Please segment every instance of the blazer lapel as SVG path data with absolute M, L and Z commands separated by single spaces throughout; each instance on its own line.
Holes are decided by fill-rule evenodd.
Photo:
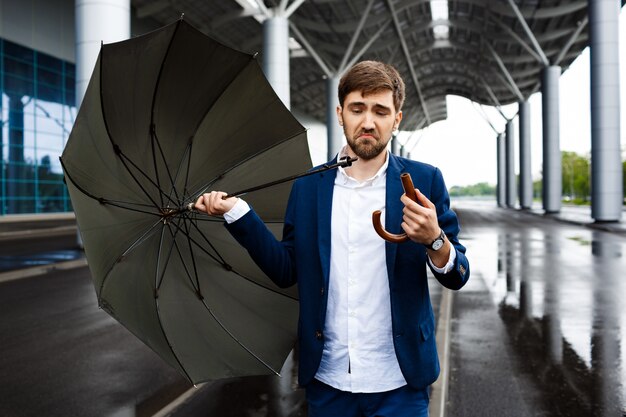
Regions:
M 318 242 L 318 248 L 326 289 L 329 281 L 331 241 L 331 224 L 332 202 L 335 178 L 336 178 L 336 169 L 320 174 L 320 178 L 318 182 L 317 195 Z
M 400 200 L 400 198 L 404 192 L 400 178 L 401 173 L 403 173 L 405 168 L 400 159 L 390 153 L 389 156 L 389 162 L 386 175 L 386 190 L 385 229 L 391 233 L 403 233 L 401 226 L 403 205 Z M 395 261 L 398 245 L 395 243 L 385 242 L 386 252 L 386 258 L 388 274 L 390 281 L 393 280 L 395 268 Z

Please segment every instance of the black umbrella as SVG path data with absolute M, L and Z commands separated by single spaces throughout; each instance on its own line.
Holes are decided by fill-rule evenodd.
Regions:
M 125 41 L 103 46 L 76 121 L 61 160 L 100 306 L 160 355 L 168 363 L 181 371 L 193 383 L 223 377 L 277 373 L 294 343 L 297 323 L 297 296 L 293 290 L 277 290 L 226 231 L 222 221 L 187 209 L 204 190 L 233 191 L 301 172 L 311 167 L 305 129 L 292 115 L 270 87 L 254 57 L 222 45 L 181 20 L 159 30 Z M 252 193 L 246 198 L 274 232 L 280 233 L 289 186 L 284 184 L 263 192 Z

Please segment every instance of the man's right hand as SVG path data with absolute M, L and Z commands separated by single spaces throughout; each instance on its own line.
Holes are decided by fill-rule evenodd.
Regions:
M 238 200 L 237 196 L 226 199 L 222 198 L 228 194 L 220 191 L 213 191 L 211 192 L 202 194 L 196 201 L 194 208 L 198 210 L 214 216 L 220 216 L 229 211 L 230 211 Z

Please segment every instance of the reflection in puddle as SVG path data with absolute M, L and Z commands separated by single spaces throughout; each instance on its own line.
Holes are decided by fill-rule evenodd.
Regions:
M 623 340 L 626 335 L 626 304 L 623 299 L 626 294 L 626 261 L 622 254 L 623 238 L 602 232 L 567 228 L 557 226 L 543 228 L 523 227 L 512 229 L 501 228 L 497 235 L 492 229 L 478 231 L 476 249 L 473 242 L 468 244 L 473 268 L 482 272 L 492 297 L 506 328 L 522 370 L 539 388 L 545 408 L 553 416 L 623 416 L 626 411 L 626 345 Z

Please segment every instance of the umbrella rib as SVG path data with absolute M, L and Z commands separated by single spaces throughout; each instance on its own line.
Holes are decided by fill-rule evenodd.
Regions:
M 104 59 L 102 59 L 99 70 L 100 70 L 100 101 L 102 113 L 102 117 L 107 135 L 115 153 L 119 158 L 126 170 L 148 199 L 151 201 L 155 208 L 159 209 L 160 208 L 159 204 L 155 201 L 145 188 L 138 180 L 125 161 L 127 161 L 153 185 L 156 187 L 160 194 L 161 198 L 168 195 L 160 188 L 160 185 L 155 183 L 150 177 L 127 156 L 122 151 L 118 144 L 113 139 L 107 119 L 104 109 L 104 100 L 102 84 L 103 79 L 102 75 L 104 63 Z M 171 203 L 177 203 L 175 202 L 170 199 Z M 101 54 L 105 50 L 101 49 Z
M 151 140 L 152 158 L 155 174 L 157 184 L 157 188 L 160 189 L 161 187 L 160 182 L 160 178 L 157 164 L 156 160 L 155 149 L 155 142 L 156 136 L 154 124 L 151 123 Z M 163 195 L 159 194 L 161 205 L 163 207 L 164 203 Z
M 198 196 L 207 190 L 213 184 L 218 180 L 223 179 L 224 176 L 235 169 L 260 155 L 269 151 L 278 146 L 279 146 L 296 138 L 304 132 L 306 132 L 306 129 L 299 132 L 295 133 L 284 139 L 276 142 L 270 146 L 263 149 L 253 154 L 233 165 L 224 171 L 220 174 L 215 176 L 215 178 L 206 184 L 200 187 L 198 191 L 194 193 L 190 194 L 190 196 L 194 196 Z M 194 198 L 192 197 L 192 201 Z
M 188 169 L 189 171 L 189 166 L 191 159 L 191 154 L 192 140 L 189 141 L 185 150 L 182 156 L 181 162 L 178 167 L 175 177 L 171 179 L 172 183 L 172 190 L 175 194 L 177 199 L 180 200 L 180 197 L 179 197 L 175 187 L 176 182 L 180 173 L 180 169 L 183 161 L 186 157 L 188 160 Z M 185 178 L 185 183 L 183 189 L 183 196 L 186 195 L 186 184 L 188 176 L 188 171 L 186 180 Z M 170 195 L 171 197 L 171 192 Z
M 204 248 L 194 239 L 190 236 L 189 235 L 189 239 L 199 248 L 212 259 L 223 266 L 227 269 L 231 266 L 229 265 L 222 260 L 217 258 L 216 256 L 210 253 Z M 171 223 L 177 228 L 182 231 L 182 228 L 178 225 L 175 223 Z
M 199 244 L 196 240 L 189 236 L 190 241 L 196 245 L 202 251 L 224 267 L 227 271 L 232 272 L 237 275 L 249 282 L 266 290 L 283 296 L 293 300 L 297 300 L 297 298 L 281 292 L 271 287 L 259 283 L 235 270 L 231 265 L 226 262 L 202 232 L 193 221 L 194 219 L 189 219 L 193 222 L 191 224 L 195 227 L 206 242 L 215 251 L 217 255 L 221 259 L 218 259 Z
M 264 366 L 276 375 L 280 376 L 279 372 L 274 369 L 237 338 L 222 322 L 208 305 L 200 292 L 199 281 L 196 289 L 196 294 L 210 315 L 221 328 L 227 334 L 241 347 Z M 182 254 L 175 239 L 173 239 L 173 245 L 176 249 L 181 260 L 181 262 L 190 281 L 193 287 L 192 277 L 183 260 Z M 169 340 L 160 320 L 158 321 L 172 353 L 180 365 L 182 370 L 185 370 Z M 177 228 L 177 231 L 182 230 L 180 225 L 173 223 Z M 170 227 L 167 228 L 174 238 L 175 235 Z M 157 314 L 161 315 L 158 308 L 158 300 L 157 303 Z M 191 252 L 192 260 L 193 258 L 193 252 Z M 194 269 L 195 267 L 195 260 L 194 262 Z M 186 371 L 184 372 L 189 376 Z M 188 234 L 186 235 L 190 238 Z
M 196 284 L 198 289 L 198 293 L 201 297 L 200 283 L 199 280 L 197 267 L 192 244 L 190 238 L 190 231 L 188 226 L 188 222 L 184 221 L 186 222 L 183 222 L 185 229 L 185 233 L 189 247 L 189 252 L 192 262 Z M 219 252 L 218 255 L 219 257 Z
M 226 333 L 241 347 L 253 357 L 268 369 L 276 375 L 280 377 L 280 373 L 274 369 L 256 354 L 242 342 L 230 331 L 227 328 L 208 305 L 203 298 L 202 303 L 213 318 L 216 322 L 223 330 Z
M 161 190 L 160 185 L 160 178 L 157 166 L 157 156 L 154 147 L 154 143 L 156 142 L 159 152 L 164 163 L 165 169 L 170 180 L 172 188 L 176 194 L 176 198 L 179 199 L 175 189 L 175 184 L 170 171 L 162 148 L 156 132 L 155 115 L 155 110 L 157 94 L 161 83 L 164 68 L 172 47 L 175 38 L 180 26 L 181 20 L 179 20 L 169 41 L 167 48 L 160 65 L 158 74 L 152 97 L 150 121 L 151 131 L 152 153 L 152 157 L 159 190 Z M 171 197 L 168 197 L 171 201 Z
M 87 191 L 74 180 L 65 166 L 63 161 L 61 157 L 59 157 L 64 173 L 64 174 L 77 189 L 86 196 L 90 198 L 99 202 L 100 204 L 109 205 L 127 210 L 156 216 L 160 216 L 160 214 L 148 211 L 125 206 L 121 204 L 136 205 L 146 207 L 153 207 L 151 206 L 140 203 L 126 202 L 112 200 L 106 199 L 102 197 L 98 197 Z
M 161 189 L 159 184 L 158 184 L 153 180 L 137 165 L 127 156 L 125 155 L 117 145 L 114 144 L 115 150 L 124 166 L 129 174 L 144 193 L 148 199 L 152 202 L 157 209 L 160 207 L 156 201 L 152 198 L 148 192 L 139 181 L 133 173 L 128 166 L 125 161 L 127 161 L 146 179 L 154 186 L 156 187 L 161 197 L 166 196 L 170 203 L 177 205 L 177 202 L 169 197 L 165 191 Z
M 164 226 L 161 230 L 161 235 L 159 243 L 159 249 L 157 257 L 157 265 L 155 277 L 155 297 L 158 296 L 158 290 L 159 290 L 164 278 L 166 268 L 169 263 L 173 249 L 173 245 L 170 246 L 169 251 L 165 259 L 165 263 L 161 274 L 158 272 L 162 269 L 160 267 L 161 261 L 161 257 L 163 246 L 163 240 L 165 232 Z
M 160 311 L 158 298 L 155 298 L 155 303 L 156 313 L 158 317 L 157 321 L 161 330 L 163 336 L 174 358 L 179 365 L 180 368 L 188 380 L 193 383 L 193 380 L 187 371 L 179 358 L 170 341 L 164 328 L 162 323 Z
M 183 260 L 183 256 L 179 246 L 175 239 L 175 236 L 170 227 L 167 227 L 173 239 L 173 244 L 181 260 L 182 265 L 189 280 L 191 284 L 194 288 L 199 299 L 204 299 L 204 298 L 200 291 L 199 282 L 195 283 L 194 283 L 192 275 Z M 176 225 L 177 229 L 177 232 L 180 231 L 184 233 L 181 228 L 180 225 Z M 195 260 L 193 260 L 193 255 L 191 254 L 193 264 L 195 269 Z
M 120 159 L 123 165 L 136 183 L 146 196 L 158 210 L 159 206 L 139 182 L 125 162 L 124 162 L 122 150 L 113 139 L 107 118 L 105 112 L 103 88 L 103 78 L 104 56 L 103 57 L 104 47 L 101 47 L 100 56 L 101 54 L 101 60 L 99 68 L 99 88 L 100 106 L 102 117 L 107 135 L 115 153 Z M 132 163 L 130 159 L 126 157 L 127 160 Z M 137 169 L 144 174 L 138 167 Z

